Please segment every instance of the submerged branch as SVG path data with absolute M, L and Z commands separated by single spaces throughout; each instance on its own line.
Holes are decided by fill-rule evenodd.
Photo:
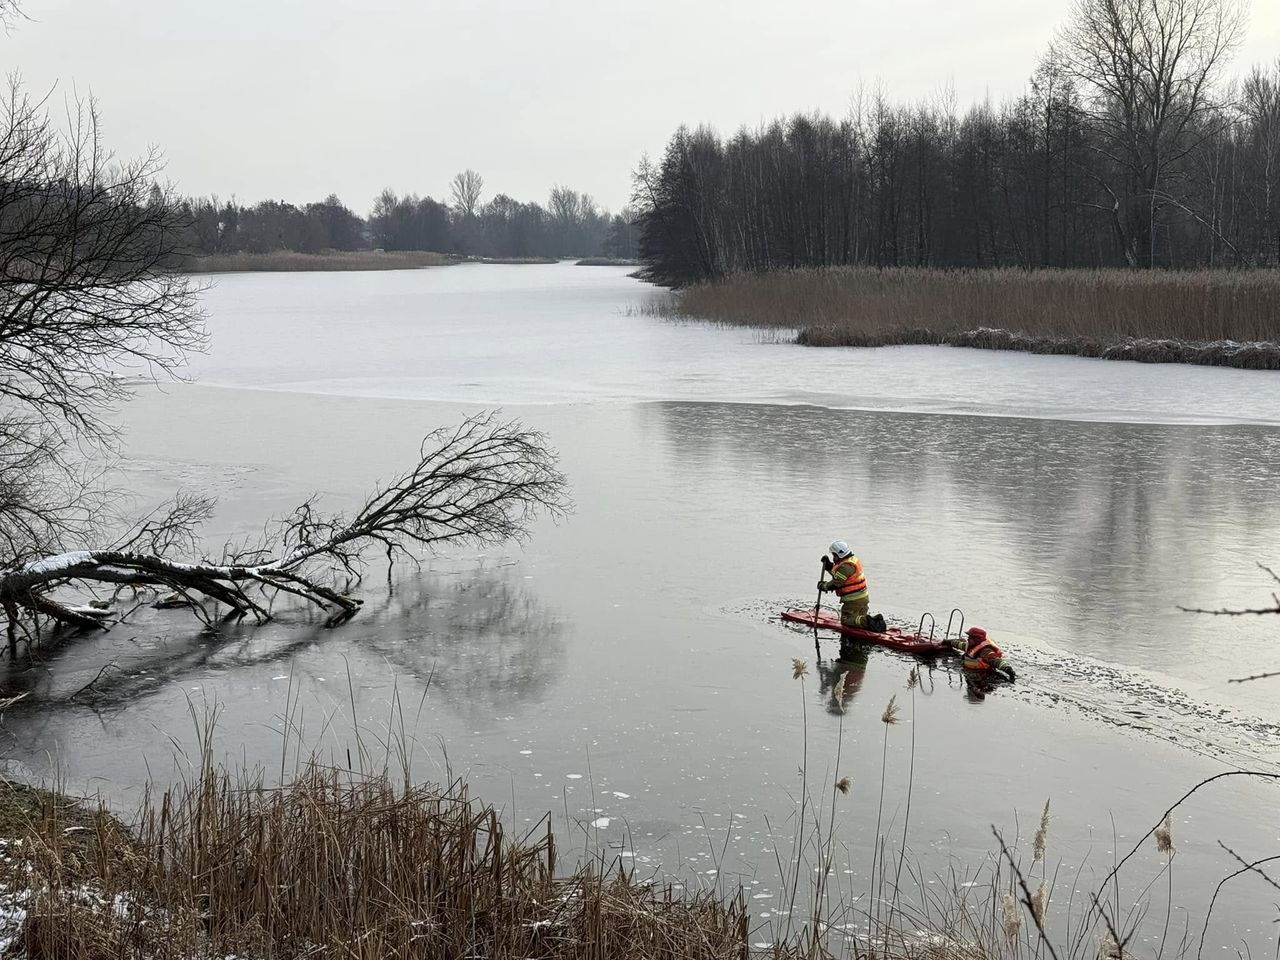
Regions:
M 326 625 L 337 625 L 356 615 L 362 602 L 337 586 L 338 579 L 359 580 L 367 551 L 374 547 L 392 563 L 454 543 L 488 544 L 523 539 L 540 511 L 559 517 L 569 509 L 564 478 L 544 435 L 490 413 L 469 418 L 456 427 L 435 430 L 424 439 L 416 465 L 373 493 L 352 517 L 323 515 L 310 500 L 281 522 L 267 541 L 214 560 L 179 561 L 168 556 L 179 549 L 194 554 L 197 525 L 209 515 L 213 504 L 199 497 L 179 497 L 165 510 L 155 511 L 109 547 L 67 552 L 23 563 L 0 573 L 0 603 L 9 614 L 11 648 L 16 645 L 16 619 L 44 618 L 75 628 L 103 627 L 110 604 L 78 608 L 53 599 L 48 593 L 66 585 L 112 584 L 119 588 L 169 590 L 182 599 L 176 605 L 186 606 L 206 624 L 252 616 L 258 623 L 272 619 L 270 599 L 283 592 L 328 613 Z

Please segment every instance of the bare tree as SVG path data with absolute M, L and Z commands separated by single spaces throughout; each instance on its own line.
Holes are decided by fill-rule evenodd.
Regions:
M 1280 142 L 1280 58 L 1266 71 L 1256 67 L 1243 83 L 1241 106 L 1247 132 L 1244 138 L 1244 173 L 1246 202 L 1252 213 L 1249 242 L 1258 252 L 1257 261 L 1261 264 L 1280 265 Z
M 460 217 L 467 219 L 475 217 L 478 210 L 484 182 L 480 174 L 469 168 L 453 176 L 451 183 L 451 193 L 454 209 Z
M 251 616 L 260 622 L 271 619 L 273 601 L 282 594 L 327 612 L 326 625 L 338 625 L 356 614 L 362 602 L 345 591 L 361 577 L 369 552 L 381 552 L 390 563 L 451 544 L 484 544 L 524 538 L 539 511 L 559 516 L 568 508 L 564 479 L 542 434 L 488 414 L 470 417 L 459 426 L 434 431 L 423 441 L 417 466 L 375 491 L 353 516 L 322 514 L 310 500 L 277 524 L 260 544 L 226 550 L 218 559 L 193 552 L 184 561 L 170 558 L 176 550 L 196 551 L 198 523 L 208 515 L 210 503 L 197 498 L 182 498 L 136 525 L 127 535 L 99 548 L 75 550 L 0 569 L 0 605 L 7 613 L 9 646 L 38 638 L 42 618 L 76 627 L 96 627 L 118 616 L 113 607 L 122 592 L 161 588 L 177 593 L 176 605 L 188 606 L 207 624 Z M 82 606 L 55 597 L 61 588 L 104 585 L 114 590 L 110 600 Z
M 102 505 L 89 454 L 111 443 L 101 415 L 126 394 L 130 379 L 178 375 L 187 354 L 204 346 L 204 335 L 195 282 L 174 271 L 182 259 L 187 217 L 157 177 L 161 165 L 155 153 L 133 162 L 118 163 L 102 145 L 93 101 L 71 103 L 67 129 L 55 127 L 41 103 L 26 96 L 15 81 L 0 102 L 0 561 L 14 563 L 74 544 L 91 530 Z
M 97 109 L 92 100 L 73 103 L 69 130 L 57 131 L 42 108 L 12 82 L 0 109 L 0 395 L 47 419 L 56 419 L 94 435 L 102 431 L 98 413 L 122 397 L 129 378 L 142 374 L 170 376 L 180 370 L 187 354 L 205 344 L 196 285 L 178 270 L 184 249 L 187 218 L 177 201 L 156 179 L 162 165 L 155 152 L 133 162 L 117 163 L 101 142 Z
M 1060 33 L 1055 49 L 1063 65 L 1092 95 L 1088 119 L 1097 136 L 1097 147 L 1109 162 L 1110 170 L 1098 179 L 1109 198 L 1113 227 L 1130 266 L 1155 263 L 1155 222 L 1172 180 L 1180 174 L 1179 165 L 1203 138 L 1217 104 L 1214 88 L 1219 72 L 1242 38 L 1247 0 L 1077 0 L 1070 21 Z
M 368 551 L 379 548 L 391 562 L 455 542 L 486 543 L 523 537 L 538 510 L 561 513 L 568 505 L 554 455 L 541 435 L 488 415 L 427 436 L 415 467 L 372 495 L 353 516 L 323 514 L 309 501 L 271 528 L 261 541 L 210 556 L 199 551 L 199 525 L 213 505 L 198 497 L 182 496 L 113 537 L 103 510 L 99 462 L 114 447 L 106 413 L 128 396 L 131 379 L 178 376 L 189 353 L 205 345 L 197 285 L 180 272 L 188 226 L 185 211 L 159 182 L 156 155 L 118 164 L 102 146 L 93 102 L 72 104 L 69 130 L 55 129 L 42 106 L 13 85 L 0 110 L 0 606 L 11 653 L 23 638 L 33 643 L 49 625 L 89 629 L 119 619 L 116 601 L 159 589 L 174 592 L 164 605 L 185 605 L 207 624 L 228 618 L 270 619 L 273 601 L 281 595 L 325 610 L 330 625 L 353 617 L 361 603 L 345 591 L 360 575 Z M 106 600 L 92 591 L 107 587 Z

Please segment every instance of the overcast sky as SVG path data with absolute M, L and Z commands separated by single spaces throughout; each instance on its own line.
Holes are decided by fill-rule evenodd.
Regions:
M 383 187 L 444 197 L 452 174 L 469 165 L 484 175 L 486 197 L 502 191 L 522 200 L 544 200 L 552 183 L 568 184 L 616 210 L 630 195 L 629 174 L 643 153 L 657 154 L 678 124 L 709 122 L 724 132 L 801 110 L 845 114 L 854 91 L 880 83 L 893 99 L 916 99 L 953 84 L 960 104 L 1018 94 L 1071 0 L 732 0 L 652 0 L 622 4 L 604 0 L 411 2 L 407 0 L 200 0 L 23 0 L 28 19 L 0 38 L 1 62 L 19 70 L 34 91 L 55 87 L 55 104 L 72 91 L 91 91 L 100 101 L 108 142 L 123 155 L 157 144 L 168 158 L 167 176 L 185 193 L 305 202 L 335 192 L 362 215 Z M 1232 72 L 1280 56 L 1280 0 L 1254 0 L 1248 35 Z

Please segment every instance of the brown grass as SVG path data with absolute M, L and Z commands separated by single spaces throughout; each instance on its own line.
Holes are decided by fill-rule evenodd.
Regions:
M 444 789 L 414 785 L 406 773 L 411 749 L 402 732 L 387 740 L 381 760 L 357 734 L 360 773 L 308 762 L 281 788 L 267 785 L 261 772 L 229 771 L 212 764 L 212 720 L 204 726 L 193 779 L 145 802 L 132 832 L 54 792 L 15 787 L 0 792 L 0 835 L 11 839 L 0 845 L 0 935 L 18 937 L 9 949 L 28 960 L 284 958 L 554 960 L 747 960 L 749 956 L 785 960 L 1095 960 L 1100 940 L 1137 944 L 1148 911 L 1147 891 L 1168 876 L 1168 909 L 1156 959 L 1188 956 L 1194 933 L 1167 928 L 1173 909 L 1171 814 L 1193 795 L 1217 781 L 1242 777 L 1276 780 L 1280 773 L 1231 771 L 1216 774 L 1187 791 L 1114 867 L 1093 895 L 1047 866 L 1049 808 L 1046 802 L 1027 863 L 1020 843 L 995 834 L 1002 856 L 975 871 L 930 877 L 906 860 L 907 816 L 896 863 L 878 823 L 868 896 L 853 898 L 833 871 L 837 818 L 867 812 L 873 786 L 834 782 L 827 802 L 809 796 L 807 718 L 804 712 L 799 812 L 795 834 L 774 849 L 783 884 L 767 932 L 753 925 L 743 893 L 686 895 L 636 878 L 621 859 L 606 863 L 602 855 L 560 873 L 549 816 L 522 836 L 510 836 L 496 810 L 472 800 L 461 782 Z M 1132 908 L 1109 894 L 1111 881 L 1152 837 L 1163 864 Z M 884 712 L 881 805 L 890 736 L 897 737 L 900 709 L 914 728 L 916 684 L 909 682 L 906 708 L 892 696 Z M 1060 935 L 1049 938 L 1049 903 L 1066 904 Z M 807 703 L 808 662 L 795 659 L 790 666 Z M 911 734 L 908 800 L 915 780 L 915 734 Z M 11 912 L 16 906 L 26 912 L 16 932 Z M 821 804 L 831 804 L 825 828 Z
M 424 251 L 358 251 L 311 254 L 288 251 L 276 251 L 264 254 L 244 253 L 211 255 L 190 258 L 184 269 L 192 273 L 338 271 L 384 270 L 409 269 L 445 265 L 456 262 L 455 258 L 442 254 Z
M 939 344 L 1161 362 L 1185 362 L 1280 370 L 1280 271 L 966 270 L 956 271 L 904 268 L 882 269 L 858 267 L 809 269 L 742 275 L 679 290 L 650 308 L 661 315 L 797 332 L 797 343 L 816 346 L 880 346 L 902 344 Z
M 31 824 L 2 871 L 9 890 L 29 892 L 22 948 L 31 960 L 137 956 L 160 958 L 267 957 L 422 958 L 735 957 L 743 954 L 748 923 L 742 899 L 687 898 L 638 881 L 618 865 L 597 861 L 557 877 L 555 843 L 545 821 L 534 836 L 510 838 L 495 810 L 470 800 L 463 787 L 442 791 L 312 765 L 284 788 L 268 788 L 259 780 L 206 768 L 198 780 L 145 805 L 133 840 L 111 829 L 95 829 L 87 869 L 68 873 L 61 842 L 66 824 L 45 818 Z
M 811 916 L 793 899 L 780 928 L 753 926 L 743 894 L 676 894 L 671 887 L 640 881 L 618 861 L 593 860 L 562 875 L 548 817 L 523 836 L 511 837 L 494 809 L 471 799 L 461 783 L 444 790 L 395 781 L 386 773 L 363 775 L 310 763 L 283 787 L 270 787 L 256 774 L 215 769 L 205 762 L 197 779 L 147 801 L 131 834 L 106 814 L 90 812 L 57 793 L 14 788 L 3 830 L 21 842 L 0 844 L 0 892 L 5 910 L 19 903 L 27 912 L 13 949 L 26 960 L 301 958 L 356 960 L 483 957 L 487 960 L 748 960 L 829 960 L 838 955 L 868 960 L 1094 960 L 1100 930 L 1111 931 L 1122 910 L 1093 901 L 1097 912 L 1081 918 L 1068 915 L 1058 951 L 1046 950 L 1045 910 L 1052 888 L 1073 902 L 1081 892 L 1060 883 L 1038 855 L 1025 871 L 1000 839 L 1004 859 L 978 871 L 933 878 L 912 867 L 895 879 L 886 840 L 867 901 L 847 900 L 851 891 L 817 886 Z M 777 850 L 784 888 L 832 873 L 834 832 L 825 836 L 817 812 L 799 828 L 791 854 Z M 831 821 L 856 809 L 838 785 L 831 790 Z M 1187 956 L 1186 938 L 1171 943 L 1170 957 Z M 1138 921 L 1128 921 L 1120 940 L 1133 939 Z M 803 677 L 806 664 L 797 660 L 792 670 Z

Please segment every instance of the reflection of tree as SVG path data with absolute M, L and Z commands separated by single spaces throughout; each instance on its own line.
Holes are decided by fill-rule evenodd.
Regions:
M 415 582 L 406 596 L 397 598 L 380 620 L 387 620 L 386 627 L 368 641 L 396 669 L 424 680 L 430 677 L 433 689 L 440 690 L 448 702 L 463 713 L 492 713 L 492 704 L 514 701 L 542 701 L 561 674 L 565 651 L 562 622 L 545 610 L 509 569 L 471 571 L 446 585 L 441 579 L 426 585 Z
M 1029 598 L 1036 596 L 1070 643 L 1087 634 L 1107 646 L 1120 631 L 1149 649 L 1169 649 L 1167 630 L 1192 631 L 1176 611 L 1202 597 L 1217 602 L 1248 598 L 1235 581 L 1254 554 L 1265 554 L 1267 533 L 1280 526 L 1280 507 L 1272 493 L 1280 481 L 1280 431 L 1248 426 L 1145 425 L 829 410 L 796 406 L 666 403 L 647 407 L 660 424 L 677 484 L 688 469 L 698 469 L 700 484 L 725 483 L 744 515 L 774 516 L 763 502 L 783 487 L 804 498 L 824 521 L 881 541 L 883 571 L 887 560 L 936 585 L 939 603 L 981 594 L 985 607 L 1005 617 L 1030 615 Z
M 350 639 L 375 653 L 398 673 L 431 685 L 456 706 L 499 700 L 540 700 L 552 686 L 565 652 L 561 622 L 546 613 L 522 585 L 505 578 L 503 573 L 479 568 L 453 577 L 429 574 L 400 582 L 392 592 L 368 600 L 369 617 L 353 624 L 341 635 L 323 627 L 323 617 L 310 617 L 307 622 L 260 626 L 225 625 L 217 630 L 191 630 L 169 636 L 159 651 L 123 650 L 107 636 L 97 639 L 78 638 L 45 644 L 3 665 L 0 682 L 5 695 L 29 694 L 5 713 L 10 727 L 26 713 L 39 713 L 70 704 L 83 704 L 107 711 L 158 695 L 173 683 L 189 683 L 217 669 L 232 684 L 237 671 L 286 664 L 317 645 Z M 69 684 L 54 664 L 75 655 L 83 658 L 87 645 L 96 642 L 99 656 L 88 669 L 78 663 L 81 682 Z

